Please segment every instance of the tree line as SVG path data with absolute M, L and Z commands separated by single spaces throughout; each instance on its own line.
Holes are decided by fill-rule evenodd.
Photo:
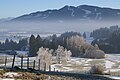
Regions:
M 33 35 L 32 34 L 29 40 L 29 47 L 30 45 L 29 50 L 29 56 L 36 56 L 37 54 L 37 52 L 41 46 L 42 47 L 52 49 L 55 51 L 58 47 L 58 45 L 60 45 L 67 49 L 68 49 L 67 43 L 67 39 L 73 36 L 77 35 L 81 36 L 81 34 L 77 32 L 66 32 L 62 34 L 61 34 L 58 38 L 56 34 L 54 34 L 51 36 L 47 37 L 43 39 L 39 36 L 41 35 L 37 35 L 37 37 L 36 37 Z
M 101 50 L 99 50 L 98 46 L 93 46 L 85 41 L 85 40 L 81 34 L 76 32 L 66 32 L 62 34 L 58 37 L 54 34 L 55 35 L 51 36 L 44 38 L 44 39 L 39 36 L 39 35 L 36 37 L 33 35 L 32 34 L 29 40 L 29 47 L 30 45 L 29 52 L 29 56 L 37 56 L 37 50 L 38 52 L 39 48 L 43 47 L 44 48 L 53 49 L 53 52 L 55 52 L 58 48 L 59 44 L 61 47 L 62 45 L 64 49 L 72 51 L 71 52 L 73 57 L 79 57 L 94 58 L 104 58 L 105 56 L 104 52 Z M 53 53 L 52 55 L 56 55 L 57 54 Z
M 109 28 L 109 31 L 111 31 L 109 35 L 109 36 L 102 38 L 104 37 L 100 38 L 96 38 L 92 43 L 92 45 L 98 44 L 96 45 L 100 46 L 98 47 L 107 53 L 119 53 L 120 51 L 120 28 L 117 26 L 113 26 Z M 102 33 L 103 34 L 98 34 L 100 35 L 104 34 Z
M 25 50 L 27 45 L 28 45 L 28 39 L 27 38 L 19 40 L 18 44 L 16 41 L 10 40 L 8 38 L 4 41 L 6 42 L 0 42 L 0 49 L 1 51 L 10 50 Z
M 110 26 L 110 28 L 104 27 L 106 28 L 101 28 L 97 29 L 92 31 L 94 32 L 91 32 L 91 37 L 93 37 L 95 39 L 104 39 L 109 38 L 112 34 L 114 32 L 118 30 L 120 30 L 120 27 L 119 29 L 118 25 L 114 25 L 116 26 Z

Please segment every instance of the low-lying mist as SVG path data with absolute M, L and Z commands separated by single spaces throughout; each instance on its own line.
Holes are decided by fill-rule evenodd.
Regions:
M 48 32 L 51 33 L 62 33 L 68 31 L 84 32 L 90 32 L 95 29 L 102 27 L 109 27 L 115 25 L 120 25 L 120 21 L 81 21 L 75 20 L 77 21 L 73 20 L 75 21 L 65 21 L 59 20 L 61 21 L 44 21 L 44 22 L 42 21 L 38 22 L 34 21 L 28 22 L 17 22 L 1 23 L 0 26 L 0 31 L 5 31 L 3 30 L 8 31 L 32 31 L 44 33 Z

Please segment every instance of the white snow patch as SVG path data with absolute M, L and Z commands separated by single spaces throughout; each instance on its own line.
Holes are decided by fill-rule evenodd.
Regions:
M 95 19 L 98 20 L 96 19 L 101 20 L 102 19 L 101 14 L 102 13 L 96 13 L 96 15 Z
M 66 70 L 63 71 L 71 71 L 74 70 L 68 67 L 62 67 Z
M 85 11 L 86 14 L 91 14 L 92 12 L 88 10 L 84 9 L 81 10 Z
M 72 61 L 77 61 L 81 58 L 72 57 L 71 60 Z
M 42 15 L 44 16 L 43 19 L 47 18 L 48 17 L 50 16 L 48 15 Z
M 17 73 L 13 72 L 8 72 L 2 75 L 5 75 L 3 76 L 11 77 L 11 78 L 15 76 L 22 76 Z
M 120 71 L 120 69 L 110 69 L 110 72 L 116 72 Z
M 84 66 L 90 66 L 90 64 L 84 64 Z
M 68 7 L 68 10 L 72 11 L 71 14 L 71 16 L 76 16 L 74 14 L 74 10 L 72 8 Z
M 87 63 L 94 60 L 91 59 L 88 59 L 85 63 Z
M 54 71 L 54 69 L 59 71 L 60 69 L 59 70 L 58 66 L 62 66 L 62 64 L 54 64 L 52 65 L 51 66 L 51 70 Z
M 120 62 L 120 55 L 118 54 L 107 54 L 105 55 L 106 59 L 118 62 Z
M 76 61 L 75 64 L 79 65 L 83 64 L 79 61 Z
M 120 80 L 120 77 L 112 76 L 113 77 L 109 77 L 116 80 Z
M 105 60 L 105 64 L 106 68 L 112 68 L 112 66 L 116 63 L 110 62 L 112 61 Z

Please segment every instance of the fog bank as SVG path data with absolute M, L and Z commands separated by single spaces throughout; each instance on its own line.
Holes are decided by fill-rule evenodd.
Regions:
M 120 25 L 120 21 L 78 21 L 80 20 L 72 21 L 64 21 L 61 20 L 57 21 L 50 21 L 40 22 L 42 21 L 38 22 L 18 22 L 4 23 L 0 23 L 0 31 L 32 31 L 44 33 L 46 32 L 55 33 L 62 33 L 68 31 L 84 32 L 90 32 L 94 30 L 95 29 L 102 27 L 109 27 L 115 25 Z

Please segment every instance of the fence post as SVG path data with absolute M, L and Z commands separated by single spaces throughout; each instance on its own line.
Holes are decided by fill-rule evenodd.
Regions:
M 23 66 L 23 55 L 21 58 L 21 70 Z
M 14 54 L 12 65 L 12 70 L 14 68 L 15 56 Z
M 33 65 L 33 69 L 35 69 L 35 61 L 34 59 Z
M 29 67 L 29 57 L 27 57 L 27 70 Z
M 39 58 L 38 65 L 38 70 L 40 70 L 40 60 Z
M 7 57 L 6 55 L 5 60 L 5 69 L 6 69 Z

